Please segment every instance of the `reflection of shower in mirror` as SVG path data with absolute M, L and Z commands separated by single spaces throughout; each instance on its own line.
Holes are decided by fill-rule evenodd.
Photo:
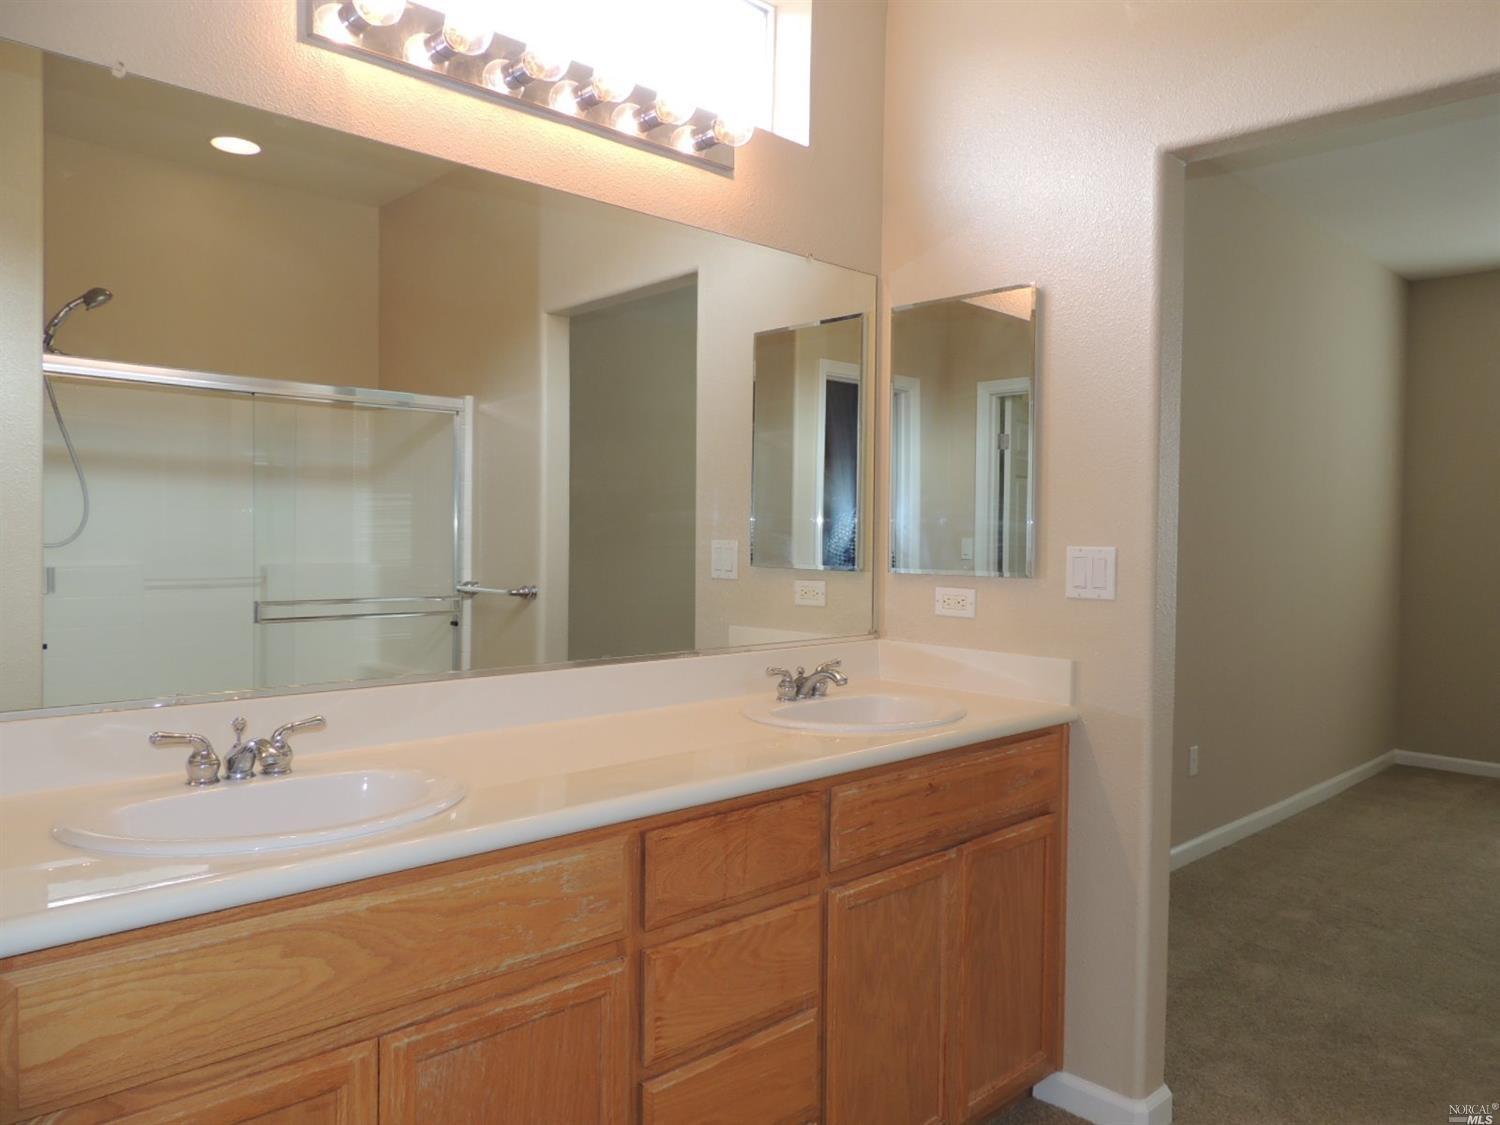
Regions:
M 43 372 L 45 389 L 52 413 L 63 441 L 79 485 L 81 500 L 81 513 L 77 524 L 71 533 L 59 540 L 43 542 L 43 548 L 56 549 L 75 542 L 84 530 L 90 517 L 90 501 L 86 478 L 78 455 L 59 406 L 51 379 Z M 100 287 L 93 287 L 64 304 L 45 325 L 43 336 L 43 351 L 58 354 L 54 344 L 56 333 L 71 315 L 80 308 L 91 311 L 109 302 L 114 297 L 110 290 Z

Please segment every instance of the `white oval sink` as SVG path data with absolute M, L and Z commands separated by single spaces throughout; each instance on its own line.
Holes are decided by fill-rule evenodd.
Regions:
M 122 804 L 102 801 L 80 810 L 52 828 L 54 836 L 63 843 L 97 852 L 145 856 L 204 856 L 252 853 L 322 844 L 388 831 L 436 815 L 464 799 L 463 783 L 418 769 L 373 769 L 327 774 L 307 774 L 224 783 L 198 789 L 188 788 Z
M 922 696 L 877 693 L 861 695 L 832 695 L 821 698 L 791 702 L 770 701 L 751 704 L 744 712 L 749 718 L 765 724 L 816 733 L 875 733 L 924 729 L 950 724 L 963 718 L 967 713 L 964 707 L 946 700 Z

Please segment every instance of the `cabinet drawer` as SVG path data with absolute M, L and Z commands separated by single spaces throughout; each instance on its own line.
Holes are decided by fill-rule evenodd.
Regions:
M 788 1012 L 815 1005 L 819 994 L 821 927 L 818 899 L 809 898 L 652 948 L 644 951 L 642 1060 L 648 1067 L 700 1044 L 709 1044 L 738 1030 L 750 1030 Z
M 1061 736 L 1056 730 L 980 750 L 939 764 L 919 765 L 899 772 L 834 787 L 831 796 L 830 867 L 835 870 L 878 857 L 948 846 L 981 833 L 1014 813 L 1055 802 L 1059 795 Z
M 823 851 L 823 800 L 820 794 L 811 793 L 705 817 L 645 832 L 643 838 L 645 863 L 644 924 L 649 928 L 819 877 Z
M 542 853 L 378 881 L 368 889 L 247 909 L 234 919 L 170 932 L 71 956 L 51 957 L 0 972 L 0 1092 L 0 1119 L 33 1107 L 67 1103 L 170 1073 L 186 1058 L 201 1066 L 235 1055 L 250 1057 L 256 1048 L 369 1015 L 511 968 L 620 936 L 627 920 L 627 837 L 620 836 Z
M 819 1035 L 817 1012 L 808 1011 L 715 1053 L 642 1084 L 642 1125 L 801 1125 L 818 1120 L 820 1107 Z

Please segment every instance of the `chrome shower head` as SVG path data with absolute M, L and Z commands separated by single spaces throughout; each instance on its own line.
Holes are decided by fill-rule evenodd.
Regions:
M 80 307 L 90 311 L 109 302 L 114 297 L 110 290 L 100 287 L 94 287 L 64 304 L 45 326 L 43 340 L 43 350 L 47 353 L 55 353 L 54 340 L 56 333 L 69 316 Z

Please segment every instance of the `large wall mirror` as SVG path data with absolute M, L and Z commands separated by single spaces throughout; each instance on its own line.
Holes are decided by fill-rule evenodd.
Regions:
M 39 574 L 3 574 L 0 609 L 42 601 L 42 632 L 27 669 L 0 688 L 0 710 L 12 712 L 550 665 L 870 633 L 873 589 L 858 537 L 868 531 L 868 371 L 876 285 L 871 276 L 668 222 L 50 54 L 40 65 L 41 120 L 0 125 L 0 161 L 33 173 L 42 197 L 41 299 L 54 326 L 41 366 L 0 376 L 36 381 L 43 425 L 43 452 L 4 440 L 6 487 L 35 488 L 45 515 Z M 763 436 L 757 424 L 762 351 L 785 336 L 826 333 L 832 368 L 816 493 L 803 495 L 803 436 Z M 763 476 L 778 483 L 780 563 L 751 566 L 752 504 Z M 825 605 L 797 605 L 794 576 L 774 566 L 829 568 Z M 838 519 L 815 543 L 791 525 L 816 509 Z M 35 242 L 14 215 L 2 229 L 22 232 L 7 258 Z M 28 285 L 22 268 L 1 285 Z
M 1036 427 L 1036 288 L 1025 285 L 895 308 L 891 328 L 891 566 L 897 572 L 1028 578 L 1034 574 Z

